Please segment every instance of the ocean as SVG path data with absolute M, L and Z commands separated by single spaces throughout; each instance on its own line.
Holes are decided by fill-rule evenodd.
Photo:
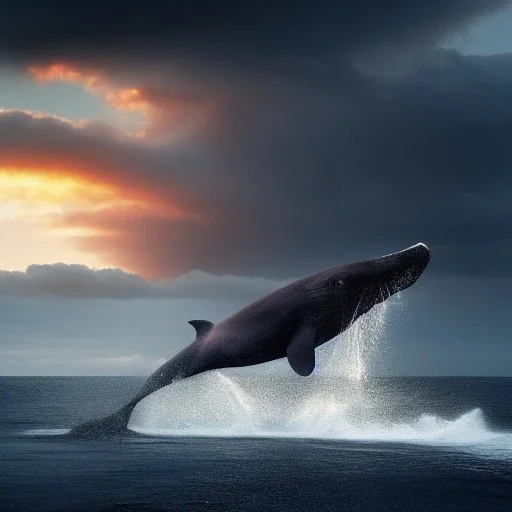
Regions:
M 130 399 L 146 379 L 133 377 L 0 377 L 0 511 L 276 511 L 421 511 L 464 512 L 477 511 L 512 512 L 512 378 L 368 378 L 356 380 L 329 377 L 255 376 L 229 370 L 208 373 L 178 382 L 151 395 L 136 407 L 130 420 L 130 432 L 122 438 L 106 440 L 72 439 L 63 435 L 74 424 L 110 413 Z

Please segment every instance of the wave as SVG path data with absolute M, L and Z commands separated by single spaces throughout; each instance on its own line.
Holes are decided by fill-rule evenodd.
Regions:
M 512 458 L 512 433 L 492 431 L 487 424 L 483 411 L 476 407 L 454 418 L 444 418 L 437 414 L 411 411 L 407 395 L 394 392 L 393 396 L 378 393 L 376 388 L 369 389 L 355 382 L 352 386 L 329 379 L 318 378 L 307 388 L 300 389 L 303 380 L 297 379 L 287 386 L 279 379 L 237 379 L 217 370 L 175 383 L 148 396 L 135 407 L 127 428 L 138 433 L 153 436 L 273 437 L 400 443 L 451 447 L 494 456 Z

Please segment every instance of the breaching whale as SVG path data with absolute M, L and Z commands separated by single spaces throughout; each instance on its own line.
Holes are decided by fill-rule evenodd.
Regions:
M 347 329 L 362 315 L 392 295 L 414 284 L 426 267 L 430 259 L 430 253 L 426 245 L 420 243 L 399 252 L 378 258 L 334 267 L 302 278 L 256 301 L 215 325 L 205 320 L 192 320 L 188 322 L 196 329 L 196 338 L 192 343 L 154 372 L 134 398 L 117 412 L 103 419 L 89 421 L 72 429 L 70 435 L 77 437 L 102 437 L 116 435 L 125 432 L 132 411 L 138 402 L 155 391 L 177 380 L 215 369 L 254 365 L 286 357 L 293 370 L 301 376 L 310 376 L 315 366 L 315 348 L 330 340 Z

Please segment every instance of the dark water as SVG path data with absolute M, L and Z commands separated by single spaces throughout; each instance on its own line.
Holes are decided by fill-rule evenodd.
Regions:
M 163 393 L 140 405 L 134 427 L 156 433 L 175 433 L 172 437 L 151 437 L 133 433 L 119 440 L 75 440 L 47 435 L 88 419 L 111 412 L 134 394 L 144 379 L 132 378 L 4 378 L 0 379 L 0 510 L 41 511 L 152 510 L 187 511 L 449 511 L 512 511 L 512 378 L 494 379 L 374 379 L 361 390 L 344 395 L 343 386 L 307 379 L 270 383 L 232 378 L 215 396 L 215 380 L 208 379 L 177 390 L 178 396 Z M 245 437 L 215 437 L 226 432 L 226 416 L 233 417 L 232 435 Z M 176 435 L 181 432 L 202 432 L 204 437 Z M 204 417 L 198 416 L 197 409 L 204 409 Z M 206 402 L 215 400 L 212 410 Z

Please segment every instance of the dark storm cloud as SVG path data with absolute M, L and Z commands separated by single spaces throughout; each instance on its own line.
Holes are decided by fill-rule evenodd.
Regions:
M 171 260 L 179 272 L 198 267 L 213 272 L 253 273 L 276 276 L 298 275 L 355 258 L 377 256 L 424 240 L 436 254 L 431 267 L 440 271 L 473 275 L 508 275 L 512 250 L 510 236 L 512 208 L 508 199 L 512 185 L 510 175 L 512 160 L 508 137 L 512 129 L 512 61 L 463 57 L 453 52 L 439 52 L 427 67 L 393 84 L 360 79 L 362 86 L 351 94 L 325 97 L 307 89 L 274 90 L 267 100 L 239 107 L 236 102 L 224 111 L 223 129 L 213 135 L 207 166 L 187 178 L 198 203 L 214 202 L 219 208 L 211 223 L 204 225 L 140 218 L 129 226 L 117 218 L 98 217 L 97 223 L 122 232 L 122 250 L 116 250 L 122 263 L 133 266 L 133 258 L 143 261 L 159 275 L 165 275 Z M 89 239 L 89 249 L 109 251 L 104 239 Z M 79 218 L 72 221 L 86 226 L 92 219 Z
M 326 52 L 337 54 L 377 45 L 431 44 L 436 42 L 448 32 L 460 29 L 471 19 L 507 4 L 506 0 L 480 0 L 468 2 L 462 0 L 419 2 L 396 0 L 383 3 L 379 0 L 314 2 L 307 0 L 291 2 L 240 2 L 233 0 L 191 2 L 185 1 L 110 4 L 106 2 L 16 1 L 2 2 L 1 13 L 3 46 L 8 54 L 32 59 L 43 56 L 54 58 L 73 56 L 83 57 L 88 52 L 107 56 L 108 51 L 123 54 L 127 49 L 132 54 L 160 49 L 163 55 L 182 50 L 204 57 L 209 54 L 237 56 L 250 65 L 253 57 L 281 54 L 317 55 Z
M 115 165 L 105 169 L 159 191 L 176 190 L 187 196 L 186 204 L 200 205 L 207 221 L 202 223 L 143 215 L 125 217 L 117 212 L 74 215 L 66 220 L 71 225 L 105 228 L 116 236 L 84 239 L 84 245 L 124 267 L 159 277 L 200 269 L 209 272 L 290 277 L 356 258 L 377 256 L 424 240 L 434 252 L 432 269 L 463 274 L 510 275 L 512 207 L 507 199 L 511 187 L 512 61 L 509 57 L 491 58 L 463 57 L 452 51 L 433 51 L 434 45 L 475 18 L 508 2 L 376 2 L 276 5 L 225 3 L 206 3 L 200 7 L 190 2 L 152 9 L 150 5 L 111 9 L 93 2 L 66 6 L 46 2 L 29 21 L 18 4 L 12 6 L 3 36 L 5 56 L 23 65 L 69 58 L 70 64 L 98 69 L 116 84 L 137 86 L 156 109 L 164 111 L 173 95 L 190 103 L 212 101 L 218 108 L 206 127 L 187 140 L 187 166 L 177 165 L 176 156 L 164 147 L 141 150 L 135 140 L 122 146 L 111 137 L 93 141 L 115 149 L 104 151 Z M 411 48 L 424 50 L 397 73 L 385 69 Z M 50 137 L 55 152 L 65 151 L 81 133 L 68 129 L 65 137 Z M 3 132 L 4 148 L 11 147 L 8 130 Z M 30 125 L 32 140 L 42 136 Z M 378 66 L 372 53 L 384 59 Z

